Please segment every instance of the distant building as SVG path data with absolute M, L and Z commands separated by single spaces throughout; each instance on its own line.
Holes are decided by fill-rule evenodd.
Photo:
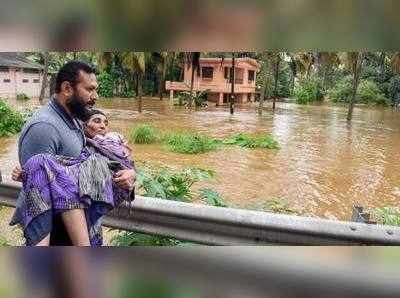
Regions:
M 207 93 L 207 100 L 221 104 L 229 102 L 229 96 L 231 92 L 231 85 L 230 74 L 232 66 L 232 58 L 200 58 L 200 76 L 195 72 L 193 87 L 193 91 L 196 92 L 209 90 Z M 256 87 L 256 76 L 260 69 L 260 65 L 255 59 L 249 58 L 237 58 L 235 61 L 235 102 L 243 103 L 244 102 L 253 101 L 257 92 Z M 166 81 L 166 90 L 170 92 L 170 98 L 174 98 L 174 91 L 190 91 L 191 77 L 191 66 L 184 65 L 184 73 L 183 82 L 176 82 Z
M 0 53 L 0 98 L 15 98 L 19 94 L 25 93 L 27 95 L 32 98 L 39 97 L 42 85 L 43 71 L 44 67 L 41 65 L 31 61 L 19 53 Z M 45 96 L 49 96 L 48 88 L 47 88 Z

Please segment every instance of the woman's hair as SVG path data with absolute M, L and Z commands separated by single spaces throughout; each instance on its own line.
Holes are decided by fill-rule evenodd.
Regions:
M 94 109 L 90 109 L 85 113 L 86 114 L 82 116 L 81 119 L 83 122 L 87 122 L 93 115 L 95 115 L 99 114 L 104 116 L 107 117 L 105 113 L 100 110 Z

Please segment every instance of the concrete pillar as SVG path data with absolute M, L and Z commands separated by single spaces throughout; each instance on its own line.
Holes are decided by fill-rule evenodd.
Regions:
M 171 89 L 170 92 L 170 100 L 173 100 L 174 96 L 174 90 Z
M 250 95 L 250 101 L 253 102 L 255 101 L 255 95 L 256 94 L 252 93 Z
M 218 103 L 219 105 L 223 105 L 223 93 L 219 93 L 219 99 Z

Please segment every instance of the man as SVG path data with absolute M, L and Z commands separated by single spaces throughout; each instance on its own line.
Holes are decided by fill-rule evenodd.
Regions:
M 72 157 L 78 157 L 85 144 L 85 137 L 81 126 L 77 120 L 96 104 L 97 97 L 97 82 L 94 69 L 85 63 L 78 61 L 71 61 L 63 66 L 59 71 L 56 78 L 56 94 L 50 98 L 48 105 L 40 109 L 28 122 L 22 131 L 19 141 L 19 160 L 22 167 L 31 156 L 43 153 L 47 153 Z M 82 216 L 82 210 L 76 209 L 54 216 L 49 212 L 38 220 L 34 222 L 31 235 L 26 235 L 27 241 L 36 245 L 70 245 L 74 243 L 78 245 L 88 245 L 88 233 L 82 233 L 81 225 L 87 225 Z M 131 170 L 121 170 L 114 181 L 121 187 L 127 189 L 133 189 L 135 172 Z M 52 225 L 52 233 L 44 238 L 42 225 Z M 21 194 L 17 201 L 22 201 L 25 197 Z M 14 214 L 14 218 L 22 215 Z M 42 239 L 38 244 L 37 239 Z

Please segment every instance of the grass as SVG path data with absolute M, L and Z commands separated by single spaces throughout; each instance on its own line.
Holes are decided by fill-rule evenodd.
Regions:
M 278 141 L 275 140 L 273 136 L 269 135 L 253 136 L 243 133 L 240 133 L 235 135 L 230 138 L 223 141 L 224 144 L 231 145 L 237 145 L 246 148 L 254 148 L 275 149 L 280 149 Z
M 216 139 L 211 138 L 207 136 L 201 135 L 197 133 L 169 133 L 164 136 L 163 140 L 166 145 L 170 151 L 179 153 L 190 154 L 196 154 L 203 153 L 217 149 L 221 142 Z
M 158 142 L 158 138 L 156 130 L 150 125 L 144 124 L 140 125 L 139 125 L 132 130 L 129 138 L 130 142 L 137 144 L 150 144 Z
M 394 226 L 400 226 L 400 208 L 398 207 L 384 207 L 382 208 L 376 208 L 371 211 L 371 214 L 374 219 L 375 220 L 380 224 Z

